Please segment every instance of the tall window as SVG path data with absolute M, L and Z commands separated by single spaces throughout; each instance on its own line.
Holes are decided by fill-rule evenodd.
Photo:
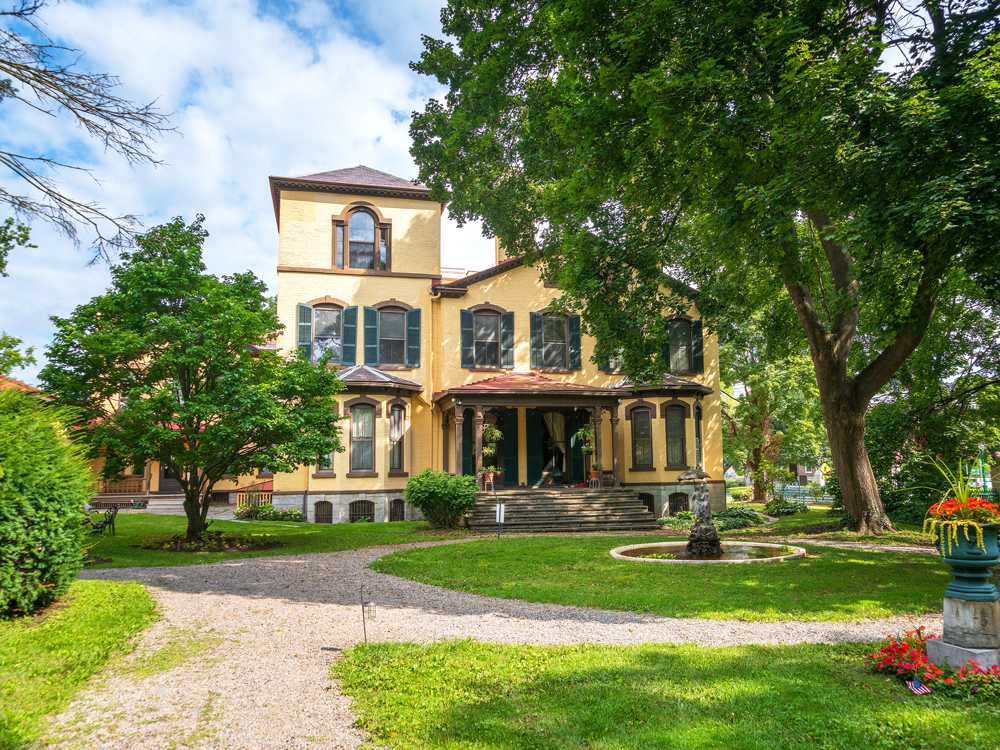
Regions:
M 652 445 L 651 414 L 650 409 L 636 409 L 631 412 L 633 468 L 653 468 Z
M 337 268 L 344 268 L 344 225 L 336 225 L 336 253 L 335 262 Z
M 405 339 L 406 333 L 406 311 L 390 308 L 379 311 L 379 364 L 388 364 L 401 365 L 405 363 L 406 345 Z
M 544 315 L 543 320 L 543 366 L 547 368 L 566 368 L 568 363 L 567 348 L 567 335 L 566 318 L 559 315 Z
M 395 471 L 402 471 L 404 467 L 404 448 L 405 408 L 399 405 L 391 407 L 390 414 L 389 434 L 390 440 L 389 469 Z
M 665 411 L 667 450 L 667 461 L 668 467 L 686 467 L 684 424 L 685 415 L 682 406 L 669 406 Z
M 474 331 L 475 363 L 476 367 L 500 367 L 500 318 L 498 314 L 486 312 L 476 312 L 474 318 Z
M 352 407 L 351 416 L 351 471 L 374 471 L 374 407 L 365 405 L 360 405 Z
M 313 338 L 313 361 L 319 361 L 325 353 L 330 352 L 330 362 L 338 365 L 341 361 L 342 327 L 342 310 L 338 308 L 322 308 L 316 307 L 314 311 Z
M 376 236 L 374 217 L 365 211 L 357 211 L 351 217 L 349 227 L 349 245 L 350 267 L 362 269 L 375 269 L 375 246 Z
M 692 355 L 691 336 L 691 322 L 683 320 L 668 321 L 668 327 L 670 358 L 670 371 L 675 372 L 692 372 L 693 368 L 691 359 Z
M 696 404 L 694 411 L 695 427 L 695 452 L 696 468 L 703 469 L 702 444 L 702 410 L 700 404 Z

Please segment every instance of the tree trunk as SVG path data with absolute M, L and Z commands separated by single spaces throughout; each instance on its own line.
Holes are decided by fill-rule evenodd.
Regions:
M 861 405 L 853 404 L 846 395 L 830 401 L 823 399 L 823 409 L 832 459 L 841 491 L 845 508 L 855 523 L 857 532 L 864 534 L 879 534 L 896 530 L 885 512 L 865 445 L 865 418 L 868 404 Z
M 207 525 L 203 511 L 201 497 L 199 492 L 199 488 L 195 483 L 194 486 L 188 486 L 185 490 L 185 498 L 183 504 L 188 523 L 187 527 L 186 536 L 186 541 L 192 541 L 196 540 L 199 534 L 206 530 Z
M 751 471 L 752 483 L 753 490 L 751 502 L 762 504 L 766 503 L 766 489 L 764 479 L 760 471 L 763 448 L 756 448 L 751 451 L 751 457 L 748 463 Z

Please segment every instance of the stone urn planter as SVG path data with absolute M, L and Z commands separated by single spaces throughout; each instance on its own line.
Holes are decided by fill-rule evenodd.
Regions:
M 936 543 L 943 562 L 950 566 L 953 579 L 944 592 L 946 597 L 971 601 L 995 601 L 1000 599 L 1000 593 L 993 583 L 988 582 L 991 568 L 1000 564 L 1000 543 L 997 538 L 1000 533 L 1000 523 L 981 524 L 981 544 L 977 528 L 970 525 L 957 528 L 954 536 L 950 535 L 948 529 L 940 530 Z

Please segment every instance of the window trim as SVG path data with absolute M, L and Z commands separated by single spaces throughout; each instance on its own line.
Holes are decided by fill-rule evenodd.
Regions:
M 699 402 L 694 408 L 694 419 L 695 437 L 694 441 L 695 455 L 695 467 L 703 471 L 704 469 L 704 457 L 703 410 Z
M 375 449 L 377 438 L 377 426 L 380 415 L 379 410 L 369 403 L 360 402 L 352 405 L 350 409 L 349 463 L 349 470 L 346 476 L 350 478 L 359 477 L 378 477 L 376 469 L 377 465 Z M 371 452 L 372 460 L 370 469 L 353 469 L 353 458 L 356 439 L 353 433 L 353 418 L 355 411 L 361 409 L 369 409 L 373 412 L 372 423 Z
M 572 372 L 569 368 L 569 316 L 559 313 L 545 312 L 540 314 L 542 315 L 542 364 L 541 371 L 556 372 Z M 561 366 L 550 367 L 545 365 L 545 348 L 547 343 L 557 343 L 555 342 L 547 342 L 545 338 L 545 323 L 548 318 L 563 320 L 564 334 L 562 343 L 564 352 L 564 364 Z
M 356 201 L 344 207 L 341 213 L 332 217 L 332 238 L 331 271 L 338 273 L 355 274 L 390 274 L 392 270 L 392 220 L 385 217 L 375 205 L 365 201 Z M 371 215 L 375 224 L 373 251 L 376 268 L 358 268 L 350 265 L 350 240 L 349 233 L 351 217 L 361 210 Z M 341 265 L 337 265 L 338 253 L 338 227 L 343 234 Z M 385 269 L 379 268 L 383 243 L 385 247 Z
M 317 310 L 336 310 L 340 312 L 340 356 L 335 359 L 331 359 L 328 364 L 336 366 L 341 365 L 343 358 L 343 353 L 344 323 L 343 319 L 346 306 L 339 305 L 333 302 L 322 301 L 315 304 L 309 303 L 313 310 L 312 331 L 312 358 L 313 363 L 317 363 L 316 330 L 317 332 L 316 316 Z
M 653 454 L 654 443 L 653 434 L 653 420 L 655 417 L 655 405 L 651 404 L 641 404 L 631 405 L 627 413 L 627 418 L 632 424 L 630 434 L 630 448 L 632 465 L 629 471 L 655 471 L 655 458 Z M 650 463 L 646 464 L 636 464 L 636 441 L 635 426 L 636 422 L 633 418 L 635 411 L 640 411 L 648 415 L 649 423 Z
M 501 350 L 501 313 L 497 312 L 490 308 L 469 311 L 473 313 L 473 367 L 468 369 L 500 370 Z M 486 341 L 482 341 L 482 343 L 495 345 L 497 365 L 479 364 L 477 355 L 478 349 L 477 344 L 481 342 L 476 337 L 476 322 L 478 316 L 489 317 L 496 320 L 496 340 L 492 342 Z
M 388 430 L 389 450 L 388 477 L 404 477 L 409 475 L 406 469 L 406 431 L 408 416 L 408 410 L 406 405 L 402 403 L 397 403 L 398 398 L 388 405 L 387 409 L 389 420 Z M 392 441 L 392 425 L 393 413 L 401 413 L 401 432 L 397 441 Z M 392 468 L 392 452 L 397 443 L 399 447 L 399 468 Z
M 377 341 L 378 347 L 378 367 L 406 369 L 412 369 L 406 365 L 407 343 L 407 334 L 408 326 L 406 313 L 409 311 L 400 305 L 384 305 L 379 308 L 372 308 L 378 310 L 378 337 Z M 391 339 L 383 336 L 384 327 L 382 324 L 382 315 L 386 313 L 402 315 L 403 323 L 402 337 L 398 339 L 395 338 Z M 402 341 L 402 358 L 400 362 L 383 362 L 382 353 L 382 343 L 383 339 L 387 341 Z
M 672 374 L 694 374 L 694 319 L 687 316 L 675 316 L 665 319 L 668 332 L 668 351 L 670 356 L 668 362 L 669 372 Z M 685 323 L 687 332 L 687 366 L 681 370 L 677 370 L 673 369 L 673 345 L 669 340 L 669 330 L 671 325 L 678 323 Z
M 686 470 L 691 467 L 688 466 L 686 423 L 690 415 L 690 406 L 682 402 L 675 400 L 661 404 L 661 410 L 665 425 L 664 429 L 667 449 L 666 455 L 667 463 L 665 470 L 669 471 Z M 681 426 L 680 445 L 684 463 L 674 465 L 669 462 L 670 450 L 670 443 L 668 411 L 680 412 L 681 418 Z

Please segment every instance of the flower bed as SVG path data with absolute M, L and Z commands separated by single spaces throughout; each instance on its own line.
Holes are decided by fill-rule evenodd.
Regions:
M 918 680 L 935 692 L 952 697 L 976 701 L 997 700 L 1000 696 L 1000 668 L 995 666 L 985 670 L 976 662 L 970 660 L 967 666 L 956 671 L 940 667 L 929 661 L 926 649 L 926 640 L 938 637 L 934 635 L 925 636 L 923 626 L 916 630 L 907 632 L 900 640 L 890 636 L 888 645 L 869 655 L 869 660 L 877 672 L 909 681 Z
M 195 541 L 187 541 L 184 534 L 160 535 L 145 538 L 139 546 L 144 549 L 164 551 L 197 552 L 242 551 L 272 549 L 283 545 L 270 534 L 231 534 L 221 531 L 203 531 Z
M 306 518 L 300 511 L 292 509 L 275 509 L 271 503 L 258 506 L 248 506 L 237 508 L 233 516 L 238 520 L 284 521 L 297 522 L 305 522 Z

